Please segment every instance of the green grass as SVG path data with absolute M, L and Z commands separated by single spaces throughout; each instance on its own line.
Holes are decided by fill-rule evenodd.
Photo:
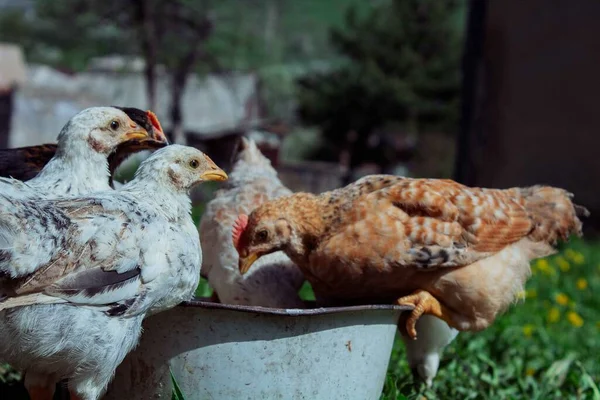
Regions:
M 600 305 L 600 243 L 586 244 L 580 241 L 575 241 L 555 256 L 533 262 L 533 275 L 527 285 L 526 299 L 513 307 L 485 331 L 477 333 L 461 333 L 445 352 L 441 367 L 432 389 L 414 388 L 402 344 L 398 339 L 394 347 L 382 399 L 494 399 L 589 399 L 600 400 L 599 384 L 600 380 Z
M 170 371 L 170 375 L 173 387 L 172 396 L 172 400 L 185 400 L 185 397 L 181 391 L 181 390 L 171 370 Z

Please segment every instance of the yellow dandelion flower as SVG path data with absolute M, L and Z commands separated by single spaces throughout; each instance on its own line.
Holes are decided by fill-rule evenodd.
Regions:
M 534 368 L 527 368 L 525 374 L 530 377 L 534 375 L 536 371 Z
M 574 257 L 572 261 L 576 264 L 579 265 L 581 265 L 585 263 L 585 258 L 583 254 L 579 253 L 577 253 Z
M 555 269 L 551 266 L 546 269 L 542 271 L 543 274 L 549 276 L 555 275 L 556 273 Z
M 532 299 L 537 297 L 537 290 L 535 289 L 527 289 L 525 293 L 525 297 L 529 299 Z
M 580 315 L 573 311 L 569 311 L 567 314 L 567 318 L 570 323 L 575 327 L 579 327 L 583 326 L 584 322 L 583 318 Z
M 569 301 L 569 297 L 565 294 L 563 293 L 559 293 L 555 295 L 555 301 L 559 304 L 563 306 L 564 306 L 568 305 Z
M 527 324 L 523 326 L 523 333 L 526 337 L 530 337 L 533 335 L 534 329 L 534 325 L 530 324 Z
M 524 300 L 526 297 L 526 291 L 522 290 L 523 291 L 518 292 L 516 296 L 518 300 Z
M 559 321 L 560 317 L 560 310 L 556 307 L 552 307 L 549 311 L 547 317 L 547 319 L 549 323 L 555 323 Z
M 554 269 L 550 264 L 547 259 L 538 259 L 534 265 L 533 264 L 532 271 L 534 272 L 539 271 L 546 275 L 552 275 L 556 274 Z
M 534 266 L 541 271 L 546 270 L 550 267 L 548 260 L 544 258 L 537 260 Z
M 584 290 L 588 287 L 588 283 L 586 279 L 582 278 L 581 278 L 577 280 L 576 285 L 579 290 Z
M 568 272 L 570 269 L 570 264 L 564 257 L 560 256 L 556 258 L 556 262 L 560 269 L 564 272 Z

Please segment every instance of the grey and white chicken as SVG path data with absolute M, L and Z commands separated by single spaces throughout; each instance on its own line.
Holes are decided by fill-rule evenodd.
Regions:
M 125 109 L 113 107 L 92 107 L 82 111 L 69 120 L 60 132 L 57 145 L 51 149 L 52 155 L 49 161 L 44 161 L 44 168 L 38 175 L 25 183 L 15 179 L 0 178 L 0 195 L 13 199 L 41 199 L 67 195 L 80 195 L 103 190 L 109 190 L 109 158 L 119 149 L 123 150 L 117 158 L 125 158 L 127 152 L 134 152 L 146 147 L 160 147 L 168 143 L 158 121 L 153 113 L 130 108 Z M 25 375 L 25 384 L 34 398 L 52 397 L 53 377 L 38 374 L 35 369 L 30 369 Z M 45 311 L 37 309 L 30 310 L 20 309 L 13 312 L 15 316 L 22 313 L 25 320 L 34 320 L 37 313 Z M 0 299 L 4 293 L 4 285 L 11 280 L 0 273 Z M 35 248 L 37 244 L 23 243 L 23 247 L 25 258 L 28 251 Z M 6 329 L 10 329 L 10 322 L 0 317 L 0 323 Z M 25 270 L 31 270 L 31 266 L 26 266 Z M 136 123 L 134 119 L 143 123 Z
M 414 340 L 403 335 L 401 337 L 405 345 L 408 362 L 414 377 L 424 381 L 427 387 L 431 387 L 438 370 L 440 361 L 444 348 L 450 344 L 458 334 L 458 330 L 452 328 L 444 321 L 436 317 L 429 315 L 423 315 L 417 322 L 416 326 L 418 337 Z
M 268 200 L 291 194 L 291 191 L 282 184 L 270 162 L 260 151 L 253 140 L 242 137 L 238 148 L 234 165 L 225 187 L 217 192 L 214 199 L 209 202 L 202 217 L 199 228 L 204 257 L 201 274 L 206 277 L 222 303 L 280 308 L 305 308 L 297 292 L 304 281 L 303 275 L 299 270 L 283 252 L 276 252 L 260 259 L 245 276 L 241 276 L 238 267 L 238 255 L 232 243 L 232 227 L 239 213 L 248 214 L 256 207 Z
M 144 316 L 170 308 L 191 297 L 198 283 L 201 263 L 201 250 L 196 228 L 191 218 L 190 187 L 207 180 L 224 180 L 228 177 L 204 153 L 189 147 L 172 145 L 156 152 L 141 164 L 134 179 L 118 191 L 102 191 L 89 196 L 49 200 L 20 200 L 0 195 L 0 273 L 6 277 L 0 308 L 0 358 L 28 374 L 34 371 L 34 381 L 29 383 L 30 397 L 35 400 L 51 398 L 50 384 L 67 377 L 72 399 L 95 400 L 100 397 L 118 365 L 138 341 Z

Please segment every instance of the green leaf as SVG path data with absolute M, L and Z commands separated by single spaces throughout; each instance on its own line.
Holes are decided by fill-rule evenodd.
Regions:
M 173 374 L 171 368 L 170 370 L 170 374 L 173 387 L 172 398 L 172 400 L 185 400 L 185 398 Z

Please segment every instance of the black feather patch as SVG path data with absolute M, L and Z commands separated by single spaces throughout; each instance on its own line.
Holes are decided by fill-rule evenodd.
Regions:
M 154 128 L 151 122 L 148 117 L 147 112 L 143 110 L 131 107 L 127 107 L 111 106 L 118 109 L 124 112 L 130 118 L 140 126 L 152 134 Z
M 45 144 L 43 145 L 32 146 L 9 149 L 0 149 L 0 176 L 5 177 L 12 177 L 19 180 L 25 181 L 31 179 L 36 176 L 39 172 L 55 154 L 57 147 L 55 144 Z
M 450 262 L 451 258 L 457 257 L 460 252 L 460 249 L 447 249 L 435 247 L 430 247 L 424 246 L 418 249 L 411 249 L 410 252 L 413 257 L 414 265 L 419 268 L 428 269 L 435 269 L 439 267 L 449 267 L 456 266 L 456 262 Z
M 116 290 L 128 283 L 133 279 L 137 279 L 141 271 L 139 267 L 132 270 L 121 273 L 114 271 L 105 271 L 100 268 L 96 268 L 73 274 L 65 278 L 53 285 L 51 291 L 54 293 L 60 293 L 70 295 L 83 294 L 90 297 L 111 290 Z
M 12 253 L 6 250 L 0 250 L 0 263 L 7 263 L 11 260 L 12 256 Z M 2 277 L 3 271 L 0 271 L 0 277 Z
M 135 301 L 136 300 L 132 298 L 125 301 L 121 303 L 118 303 L 110 308 L 105 313 L 110 316 L 120 316 L 124 314 L 131 306 Z

